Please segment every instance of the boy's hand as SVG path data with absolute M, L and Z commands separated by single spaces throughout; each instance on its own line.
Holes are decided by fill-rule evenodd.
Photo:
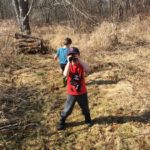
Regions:
M 54 56 L 54 61 L 58 60 L 57 59 L 57 55 Z
M 70 57 L 71 59 L 72 55 L 68 55 L 70 56 L 67 56 L 67 61 L 70 62 Z

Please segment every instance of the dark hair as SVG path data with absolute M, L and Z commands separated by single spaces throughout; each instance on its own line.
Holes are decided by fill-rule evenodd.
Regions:
M 65 38 L 64 41 L 64 45 L 68 45 L 72 44 L 72 40 L 69 38 Z

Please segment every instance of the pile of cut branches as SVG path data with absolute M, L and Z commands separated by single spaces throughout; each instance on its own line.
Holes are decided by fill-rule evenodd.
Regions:
M 35 54 L 37 53 L 44 54 L 48 53 L 48 46 L 46 46 L 47 42 L 40 38 L 29 35 L 25 35 L 20 33 L 16 33 L 15 35 L 16 43 L 15 41 L 16 45 L 16 46 L 18 53 L 31 54 Z

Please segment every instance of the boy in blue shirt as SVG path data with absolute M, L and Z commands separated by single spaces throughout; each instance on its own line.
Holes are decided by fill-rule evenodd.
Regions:
M 69 38 L 65 38 L 63 43 L 64 45 L 64 46 L 57 49 L 57 52 L 54 57 L 55 62 L 58 58 L 59 59 L 59 63 L 62 70 L 62 74 L 64 70 L 67 63 L 67 54 L 70 47 L 72 43 L 72 40 Z M 66 85 L 66 78 L 65 77 L 63 78 L 64 88 Z

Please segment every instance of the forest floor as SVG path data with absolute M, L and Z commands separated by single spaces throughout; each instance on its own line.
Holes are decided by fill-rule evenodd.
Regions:
M 66 100 L 66 88 L 63 87 L 62 76 L 58 62 L 54 62 L 53 57 L 54 53 L 45 55 L 21 55 L 17 61 L 17 66 L 12 70 L 6 67 L 5 72 L 1 73 L 0 78 L 0 145 L 0 149 L 31 150 L 83 150 L 150 150 L 150 65 L 150 43 L 148 42 L 142 43 L 136 42 L 131 44 L 118 44 L 111 50 L 103 50 L 99 51 L 96 49 L 91 52 L 93 53 L 86 53 L 86 60 L 90 64 L 92 71 L 86 78 L 87 87 L 89 99 L 89 105 L 93 122 L 94 123 L 92 127 L 87 127 L 84 123 L 84 118 L 78 105 L 76 105 L 72 114 L 68 117 L 66 129 L 62 131 L 57 131 L 56 127 L 59 120 L 60 114 Z M 81 57 L 83 52 L 85 51 L 81 51 Z

